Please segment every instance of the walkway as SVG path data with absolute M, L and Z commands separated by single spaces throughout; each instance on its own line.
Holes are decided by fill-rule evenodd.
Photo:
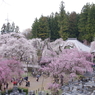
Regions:
M 35 91 L 39 91 L 43 90 L 47 91 L 48 90 L 48 86 L 50 82 L 51 84 L 51 78 L 50 77 L 46 78 L 42 76 L 40 77 L 38 82 L 37 83 L 36 78 L 32 77 L 29 77 L 30 83 L 30 87 L 26 87 L 25 84 L 25 80 L 21 86 L 18 87 L 21 87 L 28 88 L 28 91 L 34 90 Z M 13 88 L 13 84 L 11 83 L 9 86 L 9 88 Z M 44 90 L 43 88 L 44 86 Z

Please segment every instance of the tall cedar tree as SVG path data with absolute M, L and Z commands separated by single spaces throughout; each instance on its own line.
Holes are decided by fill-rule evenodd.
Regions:
M 79 40 L 81 40 L 81 41 L 85 39 L 88 40 L 87 26 L 88 15 L 90 8 L 90 4 L 88 2 L 86 5 L 85 4 L 83 8 L 82 8 L 79 20 L 78 28 L 80 33 L 79 34 Z
M 50 38 L 50 32 L 48 22 L 48 18 L 43 16 L 41 16 L 39 20 L 39 23 L 37 33 L 37 37 L 43 39 L 43 40 L 47 38 Z
M 32 38 L 37 38 L 37 34 L 38 26 L 39 23 L 37 18 L 36 18 L 32 26 L 32 32 L 31 30 L 32 34 Z
M 58 22 L 60 30 L 59 31 L 60 37 L 64 39 L 65 41 L 67 39 L 69 35 L 68 32 L 68 18 L 64 9 L 64 2 L 62 1 L 61 3 L 59 17 L 59 21 Z
M 50 37 L 51 41 L 53 41 L 59 38 L 60 38 L 58 31 L 59 31 L 58 22 L 58 13 L 56 11 L 55 15 L 53 12 L 50 16 L 49 18 L 48 16 L 48 20 L 50 32 Z
M 77 16 L 76 12 L 72 12 L 69 16 L 69 37 L 72 38 L 77 38 L 78 34 L 78 23 L 77 25 L 78 22 L 77 18 L 78 20 L 78 14 Z
M 87 36 L 88 34 L 87 38 L 90 43 L 92 40 L 93 40 L 95 32 L 95 4 L 91 4 L 93 5 L 89 5 L 91 6 L 88 14 L 87 27 L 86 26 Z

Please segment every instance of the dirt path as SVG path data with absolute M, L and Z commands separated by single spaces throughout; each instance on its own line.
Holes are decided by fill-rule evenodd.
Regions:
M 48 86 L 50 82 L 51 84 L 51 80 L 52 81 L 50 77 L 46 78 L 42 76 L 40 77 L 38 82 L 37 83 L 36 78 L 32 77 L 29 77 L 30 83 L 30 87 L 25 87 L 26 82 L 24 81 L 22 85 L 18 87 L 23 87 L 28 88 L 28 91 L 32 91 L 31 90 L 35 91 L 39 91 L 43 90 L 48 91 Z M 11 82 L 9 85 L 9 88 L 12 88 L 13 86 L 13 84 Z

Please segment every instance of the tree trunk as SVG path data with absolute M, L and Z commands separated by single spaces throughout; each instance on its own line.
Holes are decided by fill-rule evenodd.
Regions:
M 2 90 L 2 83 L 0 83 L 0 90 Z

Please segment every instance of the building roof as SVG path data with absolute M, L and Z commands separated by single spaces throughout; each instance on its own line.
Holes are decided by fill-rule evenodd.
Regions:
M 66 40 L 66 41 L 64 45 L 64 49 L 66 46 L 74 47 L 72 48 L 77 48 L 79 50 L 83 51 L 90 52 L 90 47 L 87 46 L 82 43 L 76 39 L 70 39 Z

